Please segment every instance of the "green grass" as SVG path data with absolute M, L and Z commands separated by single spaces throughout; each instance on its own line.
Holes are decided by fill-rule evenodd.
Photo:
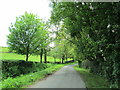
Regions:
M 0 60 L 25 60 L 26 56 L 24 55 L 22 55 L 14 53 L 9 53 L 9 49 L 6 47 L 0 47 L 0 51 L 1 49 L 2 53 L 0 53 Z M 32 55 L 29 57 L 29 61 L 41 62 L 40 61 L 40 56 L 38 55 Z M 47 56 L 47 61 L 54 62 L 54 58 L 50 56 Z M 56 59 L 57 62 L 61 61 L 59 60 L 61 59 Z M 44 62 L 44 58 L 43 56 L 43 60 Z M 68 59 L 68 61 L 70 60 L 72 59 Z
M 0 52 L 3 52 L 1 53 L 5 52 L 9 52 L 9 49 L 6 47 L 0 47 Z
M 26 56 L 25 55 L 21 55 L 14 53 L 2 53 L 2 57 L 0 57 L 0 60 L 25 60 Z M 38 55 L 32 55 L 29 57 L 29 61 L 34 61 L 39 62 L 40 60 L 40 56 Z M 47 56 L 48 61 L 54 61 L 54 58 L 53 58 L 49 56 Z
M 1 50 L 0 52 L 1 52 L 3 53 L 0 53 L 0 59 L 1 60 L 25 60 L 26 57 L 27 56 L 14 53 L 9 53 L 9 49 L 6 47 L 0 47 L 0 51 Z M 38 62 L 40 61 L 40 56 L 38 55 L 32 55 L 29 57 L 29 61 L 33 61 Z M 54 62 L 54 58 L 49 56 L 47 56 L 47 60 L 53 62 Z M 58 60 L 57 59 L 57 61 L 58 61 Z
M 0 60 L 25 60 L 26 56 L 24 55 L 22 55 L 14 53 L 0 53 L 1 55 L 0 56 Z M 40 62 L 40 56 L 38 55 L 32 55 L 30 56 L 28 61 L 31 61 Z M 50 56 L 47 56 L 47 61 L 54 62 L 54 58 Z M 61 61 L 59 60 L 61 59 L 56 59 L 57 62 Z M 44 58 L 43 56 L 43 60 L 44 62 Z M 68 59 L 68 61 L 70 60 L 72 59 Z
M 35 81 L 40 80 L 47 76 L 49 74 L 53 73 L 53 72 L 58 70 L 59 69 L 65 65 L 55 65 L 51 67 L 44 70 L 33 73 L 32 73 L 25 75 L 15 78 L 9 78 L 3 81 L 2 82 L 2 88 L 23 88 L 24 86 L 24 88 L 28 86 L 29 85 L 33 84 Z
M 54 65 L 49 68 L 45 69 L 44 70 L 32 73 L 23 75 L 21 76 L 19 76 L 15 78 L 9 77 L 6 79 L 2 81 L 2 88 L 18 88 L 25 87 L 23 88 L 27 87 L 27 85 L 33 84 L 36 80 L 40 80 L 47 76 L 49 74 L 54 73 L 52 72 L 56 71 L 65 65 L 69 65 L 67 64 L 57 64 L 59 65 Z M 9 53 L 8 48 L 2 47 L 0 47 L 0 60 L 25 60 L 25 55 L 21 55 L 14 53 Z M 39 55 L 37 56 L 34 55 L 33 57 L 32 54 L 29 58 L 29 61 L 34 61 L 38 62 L 40 61 L 39 59 Z M 53 57 L 47 56 L 47 61 L 54 62 L 54 58 Z M 56 59 L 56 61 L 60 61 L 60 59 Z
M 74 69 L 79 72 L 85 83 L 87 88 L 109 88 L 109 84 L 106 80 L 106 79 L 102 77 L 95 74 L 89 72 L 89 70 L 81 68 L 80 68 L 77 66 L 75 66 Z

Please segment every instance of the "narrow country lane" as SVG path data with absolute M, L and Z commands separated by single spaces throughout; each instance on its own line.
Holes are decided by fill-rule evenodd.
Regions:
M 52 75 L 48 76 L 45 80 L 40 81 L 35 84 L 28 87 L 29 88 L 85 88 L 85 84 L 81 78 L 79 73 L 75 71 L 73 67 L 75 65 L 69 65 L 65 66 L 58 71 L 56 72 Z

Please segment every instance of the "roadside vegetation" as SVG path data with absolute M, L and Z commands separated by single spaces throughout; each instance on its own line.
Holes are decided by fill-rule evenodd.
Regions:
M 19 76 L 19 77 L 14 78 L 10 77 L 2 81 L 2 88 L 7 88 L 5 89 L 10 88 L 20 88 L 24 87 L 24 88 L 28 86 L 26 85 L 30 85 L 34 83 L 35 81 L 40 80 L 44 78 L 48 75 L 54 72 L 55 71 L 56 71 L 65 65 L 54 65 L 49 68 L 45 69 L 41 71 L 34 72 L 29 74 Z
M 36 62 L 26 62 L 22 60 L 16 61 L 11 61 L 7 60 L 9 61 L 2 61 L 2 80 L 9 78 L 9 77 L 14 78 L 19 77 L 19 76 L 27 74 L 36 72 L 41 71 L 54 65 L 52 64 L 48 64 Z
M 8 48 L 0 47 L 0 49 L 4 49 L 0 53 L 1 57 L 0 58 L 3 62 L 7 62 L 7 64 L 12 61 L 21 62 L 18 60 L 23 60 L 26 65 L 32 62 L 33 70 L 22 65 L 17 64 L 13 67 L 12 64 L 4 65 L 5 71 L 3 74 L 6 79 L 2 81 L 3 85 L 2 87 L 8 88 L 9 87 L 22 87 L 22 84 L 26 84 L 45 76 L 50 72 L 58 69 L 54 67 L 60 67 L 55 64 L 61 64 L 73 62 L 78 60 L 79 67 L 74 68 L 79 71 L 82 75 L 88 87 L 92 87 L 101 88 L 105 87 L 114 88 L 120 88 L 120 23 L 119 25 L 120 17 L 119 18 L 120 10 L 120 3 L 108 2 L 110 3 L 101 2 L 97 3 L 91 2 L 76 2 L 78 1 L 68 3 L 64 2 L 59 2 L 55 1 L 50 3 L 50 7 L 52 8 L 51 15 L 50 19 L 48 21 L 44 21 L 37 16 L 32 13 L 25 12 L 23 15 L 16 17 L 16 21 L 10 25 L 9 30 L 10 34 L 6 37 L 8 37 L 7 45 L 8 43 Z M 19 71 L 16 70 L 18 67 L 22 68 L 22 66 L 26 68 L 25 72 L 27 73 L 20 77 Z M 10 74 L 14 69 L 17 76 L 13 79 L 14 75 L 12 76 L 5 73 L 9 67 Z M 98 76 L 104 77 L 109 83 L 109 86 L 106 81 L 105 85 L 104 79 Z M 36 77 L 32 77 L 26 74 L 35 74 Z M 90 70 L 81 69 L 80 66 Z M 40 64 L 35 64 L 36 61 Z M 39 78 L 38 74 L 42 75 Z M 27 78 L 26 81 L 23 79 Z M 49 45 L 53 44 L 53 46 Z
M 76 59 L 79 63 L 79 67 L 82 63 L 86 62 L 87 65 L 89 63 L 90 64 L 85 67 L 90 69 L 90 72 L 92 72 L 95 74 L 101 75 L 107 79 L 110 82 L 109 87 L 112 88 L 120 88 L 120 22 L 119 24 L 120 18 L 119 16 L 120 12 L 120 3 L 114 2 L 96 2 L 69 2 L 56 2 L 58 1 L 50 3 L 53 10 L 52 9 L 51 18 L 51 23 L 57 27 L 59 27 L 57 31 L 58 31 L 58 33 L 64 32 L 62 36 L 64 36 L 64 38 L 73 44 L 72 47 L 74 46 L 75 53 L 74 53 L 77 58 Z
M 39 56 L 40 55 L 36 55 L 30 56 L 29 61 L 26 62 L 25 59 L 25 55 L 20 55 L 13 52 L 10 52 L 8 47 L 0 47 L 2 56 L 0 61 L 2 61 L 2 76 L 1 80 L 2 80 L 0 83 L 1 83 L 1 87 L 4 89 L 15 88 L 20 88 L 25 87 L 23 88 L 27 87 L 27 86 L 32 84 L 38 80 L 40 80 L 51 74 L 55 71 L 56 71 L 65 65 L 68 65 L 70 60 L 72 59 L 68 59 L 68 64 L 54 64 L 55 62 L 53 57 L 51 56 L 47 56 L 47 62 L 51 62 L 49 63 L 40 63 Z M 56 58 L 56 62 L 60 62 L 62 60 Z
M 81 77 L 82 77 L 84 82 L 85 82 L 86 87 L 89 89 L 92 88 L 90 89 L 95 88 L 109 88 L 109 83 L 106 78 L 105 78 L 102 76 L 96 75 L 98 74 L 90 73 L 89 69 L 79 68 L 79 66 L 75 66 L 74 69 L 78 72 L 79 72 Z

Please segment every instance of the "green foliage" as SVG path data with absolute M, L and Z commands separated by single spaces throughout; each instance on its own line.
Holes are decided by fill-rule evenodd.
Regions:
M 42 64 L 38 62 L 26 62 L 21 60 L 19 61 L 2 61 L 2 78 L 3 80 L 9 77 L 10 77 L 14 78 L 19 76 L 22 75 L 28 74 L 34 72 L 40 71 L 45 69 L 53 65 L 51 64 Z
M 25 75 L 15 78 L 9 78 L 3 81 L 2 82 L 2 88 L 21 88 L 27 86 L 25 85 L 29 85 L 36 81 L 36 80 L 41 79 L 48 75 L 49 74 L 50 74 L 55 71 L 59 69 L 65 65 L 55 65 L 51 67 L 44 70 L 33 73 L 27 74 L 29 75 Z
M 95 74 L 91 73 L 90 73 L 88 69 L 79 68 L 78 66 L 73 67 L 76 69 L 74 70 L 77 70 L 80 74 L 82 77 L 88 89 L 89 88 L 109 88 L 109 84 L 105 78 Z
M 15 52 L 19 54 L 26 55 L 26 61 L 28 61 L 28 59 L 29 55 L 34 53 L 35 51 L 36 53 L 37 48 L 40 47 L 40 44 L 43 44 L 43 41 L 46 36 L 46 32 L 48 31 L 44 30 L 44 27 L 45 25 L 42 20 L 38 18 L 39 17 L 35 15 L 30 13 L 30 14 L 26 12 L 24 13 L 26 14 L 19 16 L 21 17 L 17 17 L 15 23 L 10 25 L 12 26 L 9 27 L 10 34 L 8 36 L 8 42 L 7 42 L 9 46 L 10 49 L 15 51 Z
M 119 22 L 120 18 L 119 16 L 120 12 L 120 3 L 115 3 L 111 2 L 107 3 L 101 2 L 96 3 L 92 2 L 86 3 L 85 1 L 84 3 L 78 2 L 72 2 L 68 3 L 64 2 L 53 2 L 55 3 L 51 3 L 51 7 L 53 8 L 51 17 L 51 21 L 54 25 L 62 23 L 64 26 L 66 33 L 69 34 L 72 41 L 71 41 L 75 46 L 77 60 L 82 61 L 87 60 L 91 61 L 94 67 L 91 67 L 91 71 L 100 75 L 101 75 L 105 76 L 110 83 L 110 87 L 119 88 L 120 88 L 120 76 L 119 78 L 120 72 L 120 64 L 119 60 L 120 56 L 120 50 L 119 52 L 120 46 L 120 26 Z
M 69 58 L 74 59 L 74 55 L 75 57 L 74 52 L 74 46 L 71 42 L 70 44 L 70 39 L 67 39 L 71 36 L 65 32 L 67 32 L 67 31 L 64 27 L 64 25 L 58 24 L 59 25 L 54 26 L 58 29 L 52 32 L 55 34 L 55 37 L 53 41 L 54 42 L 54 46 L 52 50 L 51 48 L 51 51 L 49 53 L 52 57 L 53 55 L 55 62 L 57 57 L 58 58 L 60 59 L 62 63 L 68 60 Z

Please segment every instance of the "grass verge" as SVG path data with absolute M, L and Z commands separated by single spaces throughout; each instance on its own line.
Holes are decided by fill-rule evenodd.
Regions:
M 81 68 L 80 68 L 77 66 L 75 66 L 74 69 L 79 72 L 85 83 L 87 88 L 109 88 L 109 84 L 106 80 L 106 79 L 102 77 L 95 74 L 89 72 L 89 70 Z
M 58 70 L 59 69 L 65 65 L 55 65 L 51 67 L 44 70 L 33 73 L 27 74 L 29 75 L 25 75 L 15 78 L 9 78 L 3 81 L 2 82 L 2 88 L 7 88 L 5 89 L 10 88 L 23 88 L 24 87 L 25 89 L 25 86 L 30 85 L 36 81 L 37 80 L 41 80 L 42 79 L 49 74 L 53 73 L 53 72 Z

